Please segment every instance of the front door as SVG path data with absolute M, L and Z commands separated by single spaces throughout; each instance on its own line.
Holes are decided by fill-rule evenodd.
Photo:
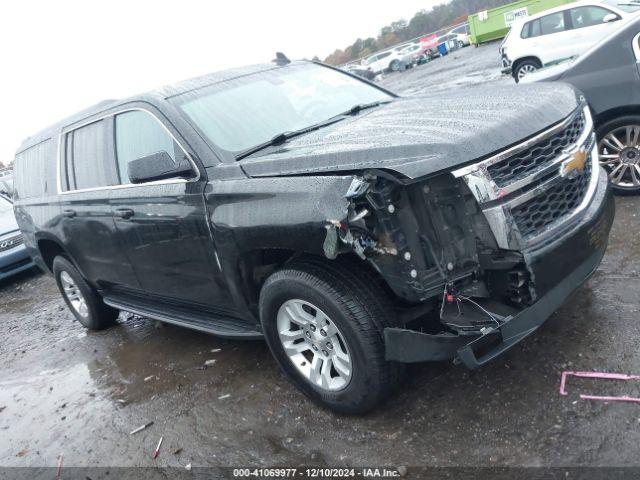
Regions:
M 605 17 L 615 15 L 620 20 L 619 16 L 610 10 L 600 6 L 589 5 L 572 8 L 569 11 L 572 27 L 572 44 L 575 49 L 573 53 L 578 55 L 583 53 L 596 43 L 611 33 L 618 27 L 617 20 L 605 22 Z
M 209 230 L 203 192 L 206 185 L 206 179 L 201 178 L 194 163 L 194 177 L 190 179 L 172 179 L 141 184 L 130 184 L 127 167 L 130 161 L 163 151 L 167 152 L 176 163 L 188 157 L 187 150 L 182 147 L 168 128 L 159 120 L 160 114 L 144 110 L 130 110 L 116 115 L 114 120 L 116 157 L 122 186 L 113 190 L 110 200 L 112 213 L 123 245 L 130 260 L 144 293 L 163 301 L 195 305 L 200 304 L 224 315 L 232 313 L 232 302 L 215 256 L 214 243 Z

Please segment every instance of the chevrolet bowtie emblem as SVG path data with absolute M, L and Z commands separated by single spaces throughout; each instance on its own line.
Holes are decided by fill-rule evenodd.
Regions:
M 560 176 L 565 177 L 573 178 L 583 173 L 587 159 L 587 154 L 585 150 L 581 149 L 576 152 L 573 157 L 563 162 L 560 169 Z

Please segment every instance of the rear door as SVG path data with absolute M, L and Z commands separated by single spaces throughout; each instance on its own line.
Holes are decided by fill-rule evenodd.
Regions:
M 560 11 L 538 18 L 532 25 L 532 29 L 533 33 L 540 33 L 533 40 L 536 45 L 536 49 L 543 64 L 562 59 L 572 56 L 575 49 L 570 40 L 571 33 L 567 20 L 568 16 L 566 11 Z
M 59 181 L 61 214 L 58 225 L 66 248 L 71 257 L 87 280 L 100 288 L 106 288 L 116 285 L 126 288 L 137 289 L 139 285 L 129 261 L 117 240 L 116 229 L 109 201 L 112 187 L 118 184 L 118 180 L 112 143 L 108 140 L 112 134 L 108 121 L 101 119 L 64 131 L 61 138 L 60 173 Z
M 177 139 L 177 133 L 156 109 L 135 109 L 116 114 L 113 121 L 116 155 L 121 186 L 111 193 L 111 211 L 116 223 L 120 239 L 132 263 L 143 290 L 151 299 L 191 305 L 201 304 L 225 314 L 233 306 L 215 254 L 214 243 L 209 229 L 203 191 L 208 182 L 200 174 L 187 151 Z M 187 158 L 193 165 L 193 178 L 188 179 L 178 178 L 132 185 L 128 176 L 128 162 L 161 151 L 167 152 L 175 163 Z

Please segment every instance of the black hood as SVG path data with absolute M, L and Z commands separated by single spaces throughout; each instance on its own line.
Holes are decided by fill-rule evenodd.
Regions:
M 361 113 L 353 117 L 292 140 L 278 147 L 247 158 L 240 163 L 249 176 L 272 176 L 316 173 L 320 174 L 368 169 L 382 169 L 395 172 L 408 179 L 413 179 L 476 161 L 518 143 L 567 117 L 579 105 L 579 96 L 571 86 L 563 84 L 536 85 L 474 88 L 454 91 L 429 97 L 398 98 L 391 103 Z

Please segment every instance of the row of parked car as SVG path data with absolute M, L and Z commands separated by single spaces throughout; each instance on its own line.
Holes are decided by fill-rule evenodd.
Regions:
M 566 82 L 576 87 L 586 98 L 593 116 L 597 139 L 600 162 L 608 172 L 614 191 L 619 194 L 640 194 L 640 3 L 616 0 L 605 0 L 601 2 L 583 1 L 569 4 L 522 19 L 513 25 L 510 32 L 501 45 L 500 50 L 505 71 L 512 74 L 516 82 L 525 83 L 552 82 Z
M 428 43 L 416 42 L 406 43 L 374 54 L 364 59 L 358 64 L 351 64 L 346 67 L 347 71 L 371 80 L 380 74 L 391 71 L 393 72 L 411 68 L 415 65 L 424 63 L 443 54 L 443 49 L 437 46 L 445 44 L 444 51 L 456 48 L 460 48 L 470 45 L 470 40 L 467 23 L 456 27 L 445 34 L 432 40 Z
M 13 171 L 9 169 L 0 171 L 0 280 L 35 266 L 28 253 L 24 245 L 23 237 L 19 229 L 14 215 L 12 198 L 14 190 L 13 181 Z

